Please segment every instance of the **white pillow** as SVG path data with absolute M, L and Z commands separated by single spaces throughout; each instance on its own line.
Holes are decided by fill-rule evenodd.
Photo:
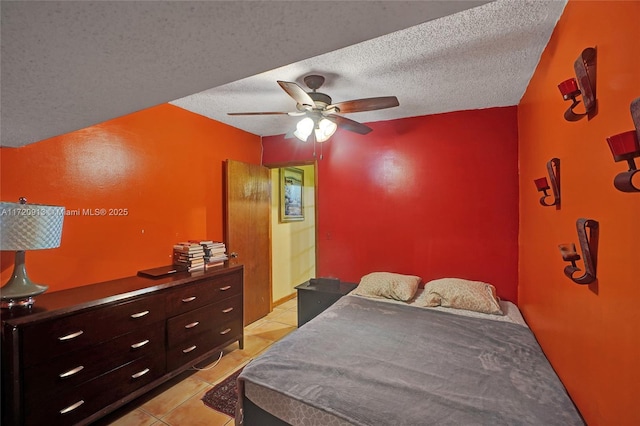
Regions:
M 414 296 L 418 288 L 421 278 L 417 276 L 385 272 L 373 272 L 362 277 L 358 286 L 353 292 L 353 294 L 369 297 L 380 298 L 388 298 L 407 302 Z
M 425 285 L 424 298 L 425 302 L 424 306 L 440 306 L 473 311 L 491 314 L 503 315 L 499 303 L 494 286 L 490 284 L 478 281 L 473 281 L 457 278 L 444 278 L 431 281 Z

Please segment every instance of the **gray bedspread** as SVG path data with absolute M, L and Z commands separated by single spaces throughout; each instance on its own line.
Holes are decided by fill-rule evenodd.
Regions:
M 468 317 L 371 300 L 355 296 L 345 296 L 322 314 L 279 341 L 245 367 L 239 378 L 241 390 L 243 381 L 250 381 L 325 411 L 354 424 L 378 426 L 389 425 L 583 425 L 583 421 L 529 329 L 520 325 Z

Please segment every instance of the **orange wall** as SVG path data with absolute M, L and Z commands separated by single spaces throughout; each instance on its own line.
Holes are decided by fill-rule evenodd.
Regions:
M 1 148 L 1 200 L 14 202 L 22 195 L 31 203 L 62 205 L 68 210 L 81 209 L 107 209 L 107 216 L 65 216 L 61 247 L 56 249 L 31 251 L 26 254 L 26 267 L 32 281 L 50 285 L 49 291 L 79 286 L 120 277 L 135 275 L 138 270 L 171 264 L 172 244 L 185 239 L 206 238 L 219 240 L 223 239 L 223 163 L 226 158 L 260 164 L 261 149 L 259 137 L 239 130 L 168 104 L 164 104 L 87 128 L 20 148 Z M 13 252 L 2 252 L 2 283 L 7 281 L 13 269 Z M 109 209 L 127 209 L 126 216 L 110 216 Z
M 614 188 L 612 182 L 615 174 L 626 170 L 626 163 L 614 163 L 605 138 L 634 128 L 629 109 L 631 100 L 640 96 L 640 46 L 638 31 L 640 2 L 620 1 L 594 2 L 570 1 L 552 36 L 518 109 L 520 176 L 519 283 L 519 304 L 529 324 L 589 425 L 640 425 L 639 389 L 640 383 L 640 310 L 637 303 L 640 298 L 640 250 L 640 193 L 622 193 Z M 562 99 L 556 85 L 573 75 L 573 63 L 584 47 L 597 47 L 597 85 L 598 113 L 591 121 L 566 122 L 562 114 L 569 104 Z M 577 242 L 575 220 L 581 217 L 599 220 L 600 234 L 596 283 L 586 286 L 576 285 L 563 274 L 564 265 L 556 245 L 566 242 Z M 545 164 L 552 156 L 561 159 L 562 208 L 542 207 L 532 179 L 546 175 Z

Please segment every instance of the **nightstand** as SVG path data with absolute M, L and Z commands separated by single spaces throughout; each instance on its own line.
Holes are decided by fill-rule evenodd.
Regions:
M 340 282 L 338 286 L 311 285 L 309 281 L 294 287 L 297 289 L 298 321 L 298 328 L 312 319 L 325 310 L 339 299 L 357 287 L 358 284 L 352 283 Z

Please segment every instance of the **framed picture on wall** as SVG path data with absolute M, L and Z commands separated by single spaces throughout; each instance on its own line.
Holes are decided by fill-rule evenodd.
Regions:
M 304 171 L 297 168 L 288 167 L 288 168 L 280 168 L 280 222 L 304 221 L 304 216 L 303 190 L 304 178 Z

